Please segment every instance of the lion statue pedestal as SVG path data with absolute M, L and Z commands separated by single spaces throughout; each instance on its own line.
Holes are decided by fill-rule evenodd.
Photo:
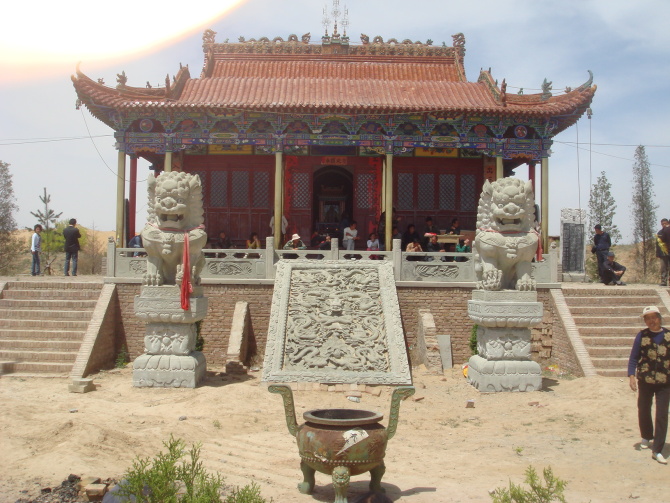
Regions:
M 156 177 L 149 177 L 148 222 L 141 234 L 143 245 L 147 253 L 147 271 L 143 279 L 141 294 L 135 297 L 135 315 L 146 323 L 145 342 L 145 353 L 133 361 L 133 385 L 137 387 L 196 387 L 205 376 L 206 362 L 203 354 L 195 350 L 197 334 L 196 323 L 206 317 L 208 303 L 200 286 L 200 274 L 205 262 L 202 249 L 208 239 L 203 227 L 202 189 L 199 176 L 180 172 L 165 172 Z
M 530 328 L 539 324 L 543 317 L 543 304 L 537 301 L 536 285 L 532 273 L 532 260 L 537 254 L 539 239 L 537 232 L 533 228 L 535 208 L 531 183 L 512 178 L 504 178 L 493 183 L 485 182 L 479 203 L 476 239 L 474 244 L 477 279 L 477 288 L 468 304 L 468 315 L 478 325 L 477 340 L 478 355 L 470 357 L 468 369 L 468 381 L 480 391 L 488 392 L 511 391 L 540 391 L 542 384 L 541 368 L 538 363 L 531 360 L 531 335 Z
M 485 392 L 514 391 L 535 391 L 541 389 L 542 382 L 541 369 L 538 363 L 531 360 L 531 327 L 541 323 L 543 315 L 543 304 L 537 301 L 537 292 L 495 291 L 478 290 L 473 292 L 473 299 L 468 302 L 468 316 L 478 324 L 477 335 L 477 344 L 478 354 L 471 357 L 469 361 L 468 374 L 468 381 L 479 390 Z

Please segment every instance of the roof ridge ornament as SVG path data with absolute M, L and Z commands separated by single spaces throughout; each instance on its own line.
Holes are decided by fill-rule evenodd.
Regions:
M 551 98 L 552 94 L 551 92 L 553 88 L 552 86 L 553 82 L 549 81 L 545 78 L 542 84 L 541 88 L 542 92 L 541 99 L 543 101 L 545 101 Z
M 123 88 L 126 86 L 127 80 L 128 80 L 124 70 L 121 74 L 117 74 L 117 89 Z
M 591 87 L 593 83 L 593 78 L 594 76 L 592 71 L 590 70 L 586 70 L 589 74 L 589 79 L 583 84 L 576 89 L 576 91 L 581 92 L 582 92 Z

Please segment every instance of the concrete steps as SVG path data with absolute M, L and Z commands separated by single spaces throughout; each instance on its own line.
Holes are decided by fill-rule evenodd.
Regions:
M 569 288 L 563 289 L 564 296 L 584 344 L 599 375 L 614 377 L 626 377 L 628 360 L 634 337 L 645 326 L 640 316 L 644 306 L 655 305 L 659 307 L 663 315 L 667 316 L 668 312 L 659 296 L 660 289 L 650 288 L 632 288 L 613 286 L 604 288 Z
M 8 282 L 0 297 L 0 374 L 18 377 L 67 377 L 71 371 L 90 321 L 102 287 L 101 283 L 75 281 L 18 281 Z

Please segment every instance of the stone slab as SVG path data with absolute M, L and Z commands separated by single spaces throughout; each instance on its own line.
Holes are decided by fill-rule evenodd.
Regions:
M 470 359 L 468 365 L 468 382 L 481 392 L 524 391 L 539 391 L 542 387 L 542 380 L 541 369 L 538 363 L 533 361 L 512 361 L 506 360 L 490 361 L 478 355 L 474 355 Z
M 394 277 L 392 263 L 372 261 L 313 261 L 288 260 L 280 261 L 277 268 L 262 377 L 263 381 L 380 384 L 394 385 L 411 384 L 411 377 Z
M 437 334 L 436 337 L 437 338 L 442 365 L 443 370 L 447 369 L 451 369 L 453 366 L 453 361 L 451 341 L 451 335 L 445 334 Z
M 182 323 L 194 323 L 203 319 L 207 315 L 208 299 L 202 296 L 202 287 L 195 287 L 189 299 L 190 307 L 187 311 L 181 308 L 180 291 L 179 287 L 174 285 L 165 285 L 163 286 L 143 286 L 139 296 L 135 296 L 134 303 L 134 311 L 136 316 L 143 321 Z
M 541 302 L 519 301 L 506 301 L 468 300 L 468 315 L 477 324 L 489 327 L 530 327 L 535 326 L 542 322 L 543 316 L 543 305 Z
M 477 289 L 472 291 L 472 300 L 491 302 L 537 302 L 537 292 L 535 291 L 498 290 L 498 291 Z
M 71 383 L 68 386 L 69 392 L 76 393 L 85 393 L 96 390 L 96 387 L 92 378 L 73 378 Z

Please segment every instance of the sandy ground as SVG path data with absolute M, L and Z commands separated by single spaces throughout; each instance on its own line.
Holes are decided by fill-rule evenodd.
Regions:
M 415 371 L 416 396 L 402 403 L 397 435 L 389 442 L 383 484 L 392 500 L 411 503 L 434 502 L 490 502 L 489 490 L 514 482 L 521 483 L 529 464 L 539 470 L 550 465 L 557 476 L 569 482 L 566 493 L 568 502 L 663 502 L 670 468 L 652 461 L 649 451 L 639 451 L 635 395 L 620 378 L 545 379 L 546 391 L 530 393 L 481 394 L 469 386 L 456 369 L 444 377 Z M 97 391 L 85 394 L 68 393 L 66 380 L 0 377 L 0 451 L 1 455 L 0 502 L 14 502 L 25 488 L 35 495 L 41 487 L 57 485 L 71 473 L 103 477 L 121 477 L 136 455 L 154 455 L 171 433 L 189 442 L 201 442 L 206 467 L 220 472 L 229 484 L 242 485 L 254 480 L 261 486 L 263 495 L 277 502 L 331 502 L 334 496 L 329 475 L 317 474 L 317 486 L 313 496 L 298 494 L 295 484 L 301 480 L 296 444 L 286 429 L 280 396 L 268 393 L 256 372 L 243 380 L 235 380 L 210 373 L 204 385 L 196 389 L 133 389 L 130 368 L 96 375 Z M 316 391 L 295 391 L 299 421 L 304 410 L 326 407 L 367 408 L 388 414 L 391 393 L 385 388 L 380 397 L 364 393 L 360 404 L 349 402 L 343 393 Z M 364 493 L 369 479 L 367 475 L 353 476 L 349 496 Z M 467 400 L 475 399 L 475 408 L 465 408 Z M 670 444 L 664 454 L 670 455 Z

